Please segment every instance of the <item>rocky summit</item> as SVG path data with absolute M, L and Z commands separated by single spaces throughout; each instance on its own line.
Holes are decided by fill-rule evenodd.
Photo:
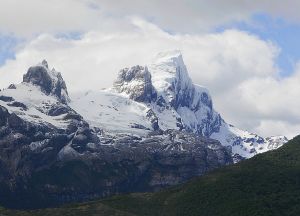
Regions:
M 67 202 L 88 200 L 127 192 L 152 191 L 184 182 L 193 177 L 202 175 L 208 171 L 253 156 L 258 153 L 278 148 L 287 141 L 285 137 L 264 138 L 227 124 L 220 114 L 214 110 L 211 96 L 206 88 L 193 84 L 179 51 L 159 53 L 152 63 L 146 66 L 133 66 L 121 70 L 112 88 L 99 91 L 90 91 L 70 98 L 62 75 L 54 69 L 50 70 L 46 61 L 29 68 L 21 84 L 14 84 L 0 92 L 0 169 L 0 204 L 8 207 L 21 208 L 38 208 L 58 205 Z
M 126 68 L 120 71 L 117 79 L 114 83 L 114 88 L 120 93 L 125 92 L 128 96 L 129 94 L 129 98 L 134 100 L 138 102 L 144 102 L 146 103 L 156 99 L 157 94 L 152 84 L 151 75 L 147 68 L 147 67 L 138 66 L 134 66 L 130 68 Z
M 144 136 L 154 131 L 160 130 L 164 131 L 170 129 L 191 133 L 209 138 L 216 139 L 232 153 L 235 163 L 242 159 L 249 158 L 257 154 L 278 148 L 287 142 L 287 138 L 283 136 L 275 136 L 265 138 L 253 133 L 239 129 L 232 125 L 227 123 L 217 111 L 213 108 L 213 101 L 208 90 L 204 87 L 193 83 L 189 76 L 187 68 L 184 63 L 181 51 L 175 50 L 160 53 L 155 57 L 151 63 L 146 66 L 136 66 L 125 68 L 121 70 L 112 88 L 100 91 L 90 92 L 75 97 L 69 105 L 84 117 L 91 125 L 99 127 L 108 132 L 117 133 L 132 133 L 137 135 Z
M 30 67 L 28 71 L 23 77 L 23 82 L 30 83 L 39 86 L 43 92 L 47 94 L 51 94 L 57 97 L 61 102 L 66 103 L 70 101 L 68 94 L 66 85 L 61 75 L 61 73 L 55 71 L 55 69 L 49 70 L 47 61 L 43 59 L 42 63 L 36 66 L 32 67 Z

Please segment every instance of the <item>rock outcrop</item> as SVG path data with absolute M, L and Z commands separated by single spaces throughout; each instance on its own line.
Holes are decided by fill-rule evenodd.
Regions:
M 39 86 L 43 92 L 47 94 L 51 94 L 57 97 L 62 103 L 66 103 L 70 101 L 68 94 L 67 88 L 65 82 L 62 77 L 60 73 L 55 71 L 55 69 L 50 70 L 48 67 L 48 64 L 46 60 L 43 60 L 41 64 L 34 66 L 30 67 L 27 72 L 23 77 L 23 82 L 30 83 Z
M 117 80 L 114 83 L 114 87 L 119 93 L 123 92 L 129 95 L 129 98 L 134 100 L 138 102 L 142 102 L 149 103 L 154 100 L 156 99 L 156 94 L 155 90 L 152 85 L 151 76 L 149 72 L 147 67 L 137 66 L 132 66 L 134 67 L 122 69 L 119 73 Z

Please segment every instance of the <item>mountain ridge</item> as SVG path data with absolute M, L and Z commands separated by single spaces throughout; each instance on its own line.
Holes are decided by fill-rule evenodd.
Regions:
M 166 187 L 184 182 L 195 176 L 202 175 L 208 171 L 224 165 L 232 163 L 231 155 L 218 141 L 196 135 L 188 132 L 171 129 L 162 131 L 157 128 L 157 117 L 144 105 L 115 93 L 106 91 L 106 99 L 124 103 L 124 110 L 112 106 L 106 108 L 115 111 L 116 116 L 110 116 L 115 119 L 106 121 L 109 123 L 113 122 L 117 126 L 121 125 L 115 120 L 123 118 L 128 121 L 129 117 L 136 118 L 135 114 L 142 111 L 145 116 L 140 121 L 148 121 L 148 128 L 132 124 L 128 133 L 121 132 L 105 131 L 105 127 L 94 125 L 73 108 L 73 100 L 64 100 L 62 92 L 67 94 L 65 83 L 55 71 L 49 69 L 45 62 L 29 68 L 24 77 L 24 82 L 12 86 L 0 92 L 0 165 L 2 172 L 0 172 L 0 203 L 10 208 L 39 208 L 53 206 L 75 201 L 85 201 L 121 193 L 161 190 Z M 144 136 L 132 132 L 133 130 L 151 132 Z M 92 102 L 80 101 L 88 106 L 89 113 L 93 113 L 91 109 Z M 126 106 L 135 104 L 136 111 L 132 112 L 132 106 Z M 94 103 L 98 110 L 104 108 Z
M 193 83 L 189 76 L 180 51 L 175 50 L 159 53 L 153 60 L 151 64 L 144 66 L 135 66 L 121 70 L 112 88 L 102 91 L 92 92 L 87 98 L 83 97 L 75 98 L 72 105 L 75 110 L 83 115 L 88 121 L 92 122 L 99 121 L 95 125 L 101 126 L 119 132 L 127 132 L 131 130 L 136 133 L 144 135 L 154 128 L 164 130 L 168 129 L 183 130 L 218 140 L 225 146 L 231 149 L 233 156 L 237 162 L 242 158 L 248 158 L 260 153 L 280 147 L 288 140 L 283 136 L 276 136 L 264 138 L 256 134 L 241 130 L 225 122 L 219 113 L 214 110 L 212 99 L 207 88 Z M 114 110 L 109 108 L 101 110 L 93 109 L 97 116 L 87 113 L 88 107 L 81 108 L 80 100 L 84 100 L 86 104 L 93 100 L 92 107 L 102 106 L 120 108 L 126 107 L 126 105 L 117 102 L 128 98 L 136 102 L 127 102 L 132 104 L 132 109 L 136 111 L 130 120 L 126 120 L 125 115 L 121 118 L 124 122 L 121 121 L 120 131 L 117 125 L 112 126 L 104 122 L 110 122 L 113 118 L 108 120 L 99 116 L 110 115 L 114 116 L 120 113 L 115 114 Z M 145 123 L 147 121 L 145 109 L 152 115 L 151 119 L 155 119 L 155 126 Z M 140 131 L 136 132 L 130 125 L 135 125 L 140 128 Z M 115 99 L 105 96 L 108 94 L 114 94 Z M 135 120 L 133 116 L 140 118 Z M 91 94 L 96 98 L 92 98 Z
M 29 68 L 22 83 L 13 85 L 0 92 L 0 169 L 0 203 L 6 206 L 16 208 L 39 208 L 53 206 L 75 201 L 85 201 L 97 198 L 101 198 L 121 193 L 154 191 L 187 181 L 193 177 L 202 175 L 209 171 L 241 160 L 260 152 L 248 152 L 252 149 L 269 146 L 263 138 L 228 125 L 213 108 L 212 100 L 207 89 L 192 83 L 181 55 L 174 51 L 171 56 L 166 54 L 149 67 L 137 66 L 121 70 L 118 79 L 112 88 L 95 92 L 89 92 L 73 99 L 69 97 L 66 85 L 60 73 L 50 69 L 46 61 Z M 280 147 L 286 141 L 275 138 L 267 140 L 272 144 L 271 149 Z M 221 134 L 224 142 L 213 139 L 215 134 Z M 233 135 L 228 142 L 226 134 Z M 222 130 L 226 133 L 215 133 Z

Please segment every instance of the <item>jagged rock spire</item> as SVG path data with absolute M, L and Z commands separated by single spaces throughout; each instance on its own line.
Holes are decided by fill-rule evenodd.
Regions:
M 119 93 L 123 92 L 129 95 L 130 98 L 136 101 L 143 102 L 150 102 L 156 100 L 156 94 L 155 90 L 152 85 L 151 76 L 150 72 L 149 72 L 147 67 L 145 67 L 137 65 L 130 68 L 127 68 L 120 70 L 117 80 L 114 83 L 114 87 Z
M 41 90 L 48 95 L 51 94 L 55 96 L 63 103 L 67 103 L 70 101 L 67 90 L 66 84 L 61 75 L 61 73 L 57 72 L 53 69 L 49 70 L 47 61 L 43 59 L 42 63 L 35 66 L 30 67 L 27 72 L 23 77 L 23 82 L 29 83 L 40 86 Z
M 48 67 L 48 63 L 45 59 L 42 61 L 42 65 L 46 67 L 47 69 Z

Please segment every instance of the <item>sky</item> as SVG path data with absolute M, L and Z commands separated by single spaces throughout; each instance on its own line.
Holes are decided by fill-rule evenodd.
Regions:
M 0 88 L 5 88 L 11 83 L 21 82 L 22 76 L 30 66 L 47 59 L 50 66 L 61 72 L 67 84 L 69 92 L 75 92 L 100 89 L 110 87 L 120 69 L 135 65 L 147 65 L 158 52 L 176 49 L 180 49 L 192 80 L 197 84 L 204 85 L 210 90 L 215 108 L 227 122 L 241 128 L 264 136 L 285 135 L 291 138 L 300 132 L 300 45 L 298 41 L 300 37 L 300 1 L 294 0 L 208 0 L 151 0 L 27 0 L 25 5 L 16 0 L 0 0 Z

